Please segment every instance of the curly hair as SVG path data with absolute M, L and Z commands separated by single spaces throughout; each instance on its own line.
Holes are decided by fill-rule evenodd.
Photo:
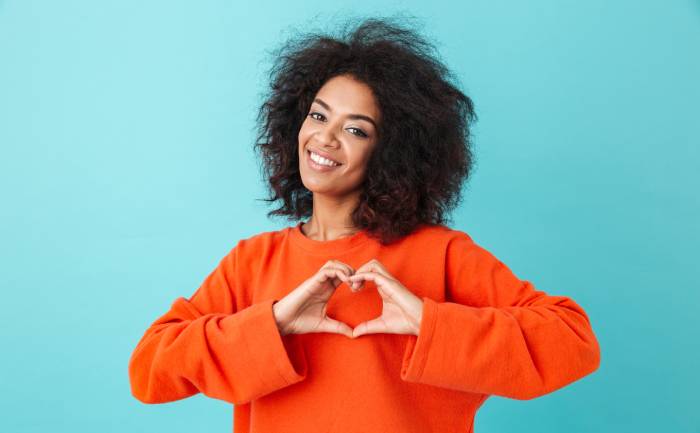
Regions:
M 367 18 L 357 25 L 351 20 L 341 27 L 341 36 L 313 32 L 290 38 L 273 52 L 274 61 L 269 73 L 270 79 L 264 102 L 257 113 L 258 134 L 254 148 L 262 154 L 262 173 L 269 188 L 268 202 L 283 200 L 280 207 L 268 212 L 267 216 L 286 216 L 289 221 L 312 216 L 314 194 L 303 185 L 299 170 L 298 133 L 315 95 L 327 80 L 338 75 L 349 75 L 369 86 L 378 104 L 382 119 L 377 129 L 377 144 L 369 159 L 359 201 L 351 216 L 353 223 L 386 245 L 412 232 L 420 225 L 444 224 L 450 219 L 447 215 L 461 202 L 461 186 L 468 178 L 473 166 L 470 126 L 477 118 L 472 100 L 453 83 L 458 81 L 433 52 L 435 47 L 416 31 L 390 18 Z

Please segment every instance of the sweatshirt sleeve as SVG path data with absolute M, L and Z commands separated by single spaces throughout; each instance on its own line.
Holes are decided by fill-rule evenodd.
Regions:
M 238 249 L 238 244 L 219 263 L 190 298 L 178 297 L 167 312 L 150 325 L 138 343 L 130 358 L 128 369 L 132 395 L 143 403 L 162 403 L 182 399 L 200 392 L 209 397 L 235 404 L 244 403 L 305 379 L 307 370 L 306 360 L 297 340 L 286 340 L 287 336 L 280 335 L 271 307 L 276 299 L 263 300 L 236 312 L 235 278 Z
M 554 391 L 591 373 L 599 367 L 600 359 L 599 345 L 584 310 L 570 298 L 563 296 L 552 296 L 535 288 L 530 281 L 518 279 L 508 267 L 486 250 L 478 245 L 464 232 L 448 241 L 445 279 L 448 302 L 439 302 L 423 296 L 423 314 L 418 336 L 409 336 L 400 372 L 402 380 L 469 392 L 489 394 L 521 400 L 532 399 Z

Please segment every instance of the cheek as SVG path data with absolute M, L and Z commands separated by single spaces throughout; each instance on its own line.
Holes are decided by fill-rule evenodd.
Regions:
M 350 160 L 349 168 L 346 174 L 352 178 L 357 178 L 364 177 L 365 173 L 367 169 L 368 161 L 360 156 L 356 156 Z
M 304 122 L 301 127 L 298 134 L 298 140 L 300 150 L 306 143 L 312 131 L 311 130 L 307 125 L 306 127 Z
M 353 165 L 360 169 L 364 170 L 368 164 L 370 159 L 371 154 L 369 150 L 363 150 L 362 151 L 352 155 L 351 158 L 353 162 Z

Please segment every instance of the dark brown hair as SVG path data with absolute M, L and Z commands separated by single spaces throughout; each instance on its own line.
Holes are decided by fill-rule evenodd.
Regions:
M 434 45 L 419 35 L 417 31 L 398 23 L 394 18 L 367 18 L 355 26 L 352 19 L 343 26 L 339 36 L 313 32 L 290 38 L 272 53 L 274 61 L 269 73 L 269 88 L 257 116 L 258 134 L 254 148 L 261 153 L 263 173 L 269 188 L 268 202 L 282 200 L 281 207 L 268 212 L 268 216 L 284 216 L 293 221 L 312 216 L 313 194 L 303 184 L 300 176 L 298 152 L 298 133 L 317 92 L 329 78 L 347 73 L 370 87 L 378 103 L 382 118 L 377 131 L 377 143 L 369 160 L 358 205 L 351 214 L 354 224 L 385 244 L 409 234 L 421 224 L 446 224 L 449 212 L 461 202 L 461 188 L 472 170 L 473 162 L 469 127 L 476 119 L 473 103 L 454 83 L 458 81 L 434 53 Z

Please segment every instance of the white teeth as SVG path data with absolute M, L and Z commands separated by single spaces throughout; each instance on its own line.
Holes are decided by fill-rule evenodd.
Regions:
M 311 159 L 316 162 L 323 165 L 330 166 L 336 166 L 341 165 L 325 158 L 313 152 L 309 152 L 311 153 Z

